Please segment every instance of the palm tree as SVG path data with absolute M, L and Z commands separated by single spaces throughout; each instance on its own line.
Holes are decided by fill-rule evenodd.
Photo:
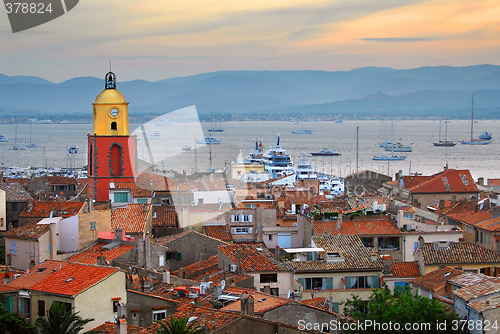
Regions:
M 67 307 L 68 304 L 62 302 L 54 301 L 48 311 L 46 318 L 38 318 L 34 324 L 39 328 L 41 334 L 77 334 L 81 332 L 86 324 L 94 320 L 95 319 L 82 319 L 77 312 L 73 314 L 70 308 Z
M 161 327 L 162 328 L 157 330 L 157 334 L 201 334 L 205 333 L 204 329 L 200 327 L 198 320 L 188 324 L 188 318 L 175 319 L 171 314 L 168 322 L 164 321 L 160 321 L 158 322 Z

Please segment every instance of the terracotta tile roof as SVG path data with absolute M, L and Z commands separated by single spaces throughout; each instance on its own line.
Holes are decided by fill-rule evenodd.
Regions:
M 201 307 L 197 307 L 193 305 L 187 303 L 178 307 L 176 312 L 172 315 L 177 319 L 182 318 L 197 317 L 201 324 L 202 325 L 207 325 L 212 332 L 224 326 L 233 321 L 241 316 L 240 314 L 235 314 L 232 312 L 225 312 L 221 310 L 216 310 L 209 308 Z
M 418 265 L 416 261 L 396 261 L 392 262 L 391 267 L 392 277 L 416 277 L 421 276 L 420 271 L 418 267 Z
M 85 202 L 49 202 L 33 201 L 33 206 L 30 208 L 28 207 L 18 216 L 24 218 L 43 218 L 48 217 L 52 214 L 53 217 L 60 217 L 67 218 L 75 215 L 79 213 L 83 206 L 84 206 Z
M 350 208 L 349 207 L 348 203 L 344 200 L 331 200 L 329 201 L 316 202 L 315 204 L 323 213 L 326 212 L 341 212 L 346 211 Z
M 177 214 L 174 207 L 168 206 L 157 206 L 156 204 L 153 208 L 153 215 L 152 222 L 153 226 L 178 227 L 178 221 Z
M 384 204 L 388 205 L 389 203 L 388 199 L 380 196 L 366 196 L 362 197 L 361 196 L 357 197 L 352 197 L 347 199 L 348 204 L 352 208 L 357 208 L 362 207 L 367 209 L 372 210 L 373 208 L 374 203 L 377 202 L 379 206 L 380 205 Z
M 146 225 L 148 218 L 151 214 L 152 204 L 138 204 L 132 203 L 128 204 L 126 208 L 119 208 L 115 209 L 112 213 L 111 220 L 111 225 L 112 229 L 120 228 L 126 231 L 126 233 L 145 233 Z
M 115 268 L 68 263 L 60 269 L 54 272 L 31 287 L 31 290 L 41 291 L 47 293 L 70 296 L 74 296 L 96 284 L 106 278 L 119 271 L 119 269 Z
M 118 324 L 115 322 L 106 322 L 96 327 L 91 330 L 92 333 L 107 334 L 116 334 L 118 331 Z M 129 334 L 133 334 L 144 333 L 144 328 L 127 324 L 127 333 Z
M 487 179 L 487 184 L 490 186 L 500 186 L 500 179 Z
M 314 230 L 316 234 L 321 236 L 325 233 L 328 233 L 332 235 L 402 235 L 403 233 L 389 218 L 369 220 L 350 220 L 344 216 L 340 230 L 336 228 L 336 221 L 318 221 L 314 223 Z
M 99 243 L 90 247 L 75 255 L 69 258 L 68 261 L 71 262 L 96 265 L 97 263 L 97 258 L 101 255 L 103 255 L 107 261 L 111 262 L 112 260 L 129 251 L 135 247 L 132 245 L 121 245 L 117 244 L 114 248 L 110 249 L 104 248 L 103 247 L 110 244 Z
M 454 220 L 465 223 L 469 225 L 474 226 L 478 224 L 487 220 L 491 219 L 491 211 L 484 211 L 480 210 L 478 211 L 471 211 L 464 213 L 451 214 L 445 215 L 448 217 Z
M 303 304 L 321 309 L 325 311 L 327 311 L 329 310 L 328 299 L 327 299 L 323 297 L 315 297 L 317 298 L 313 298 L 302 300 L 302 302 Z
M 487 281 L 494 279 L 493 277 L 482 274 L 473 273 L 469 272 L 466 272 L 460 275 L 456 276 L 455 276 L 450 279 L 448 279 L 448 282 L 454 285 L 456 285 L 460 287 L 464 287 L 472 285 L 481 284 Z
M 238 244 L 240 245 L 233 245 L 219 246 L 219 250 L 229 257 L 235 265 L 237 262 L 237 255 L 239 251 L 241 267 L 243 271 L 247 273 L 254 272 L 267 272 L 286 271 L 290 271 L 291 269 L 281 262 L 276 260 L 274 255 L 263 245 Z
M 192 233 L 193 233 L 204 238 L 208 238 L 213 240 L 217 240 L 219 242 L 223 244 L 227 244 L 225 242 L 215 238 L 213 238 L 209 236 L 195 231 L 191 229 L 187 230 L 173 235 L 162 237 L 157 238 L 157 243 L 163 246 L 167 246 L 171 243 L 177 240 L 185 237 Z
M 47 184 L 50 185 L 77 185 L 77 183 L 76 179 L 71 177 L 57 176 L 47 176 Z
M 466 301 L 467 302 L 471 300 L 476 299 L 481 297 L 500 293 L 500 278 L 495 278 L 484 282 L 481 284 L 472 285 L 455 290 L 452 293 L 458 297 Z
M 475 227 L 490 231 L 494 232 L 499 231 L 500 231 L 500 217 L 496 217 L 496 218 L 486 220 L 475 225 Z
M 295 303 L 291 299 L 283 298 L 272 295 L 254 291 L 248 291 L 250 296 L 254 299 L 254 312 L 257 314 L 262 314 L 268 311 L 289 303 Z M 224 311 L 241 313 L 241 304 L 240 299 L 227 305 L 221 308 L 220 310 Z
M 67 262 L 50 260 L 36 266 L 27 273 L 10 282 L 8 285 L 16 288 L 23 289 L 30 289 L 34 285 L 45 278 L 50 275 L 54 272 L 64 267 L 68 264 Z
M 147 188 L 145 189 L 137 186 L 135 182 L 114 182 L 115 189 L 123 189 L 130 190 L 132 194 L 133 197 L 151 197 L 152 193 L 150 189 L 148 190 Z
M 500 307 L 500 294 L 498 295 L 494 295 L 475 301 L 472 302 L 468 304 L 468 307 L 473 309 L 477 311 L 478 312 L 484 312 L 490 310 L 495 309 Z
M 441 269 L 433 271 L 422 276 L 414 279 L 411 282 L 412 285 L 418 286 L 429 290 L 436 291 L 440 289 L 445 286 L 447 280 L 451 279 L 464 273 L 463 271 L 452 268 L 446 267 Z
M 204 233 L 209 236 L 215 238 L 228 242 L 234 241 L 233 240 L 233 238 L 229 230 L 229 227 L 225 224 L 223 225 L 204 225 L 203 228 Z
M 4 190 L 6 193 L 6 201 L 9 202 L 26 202 L 33 199 L 29 193 L 29 192 L 24 189 L 20 184 L 16 183 L 6 183 L 0 182 L 0 189 Z
M 304 261 L 291 261 L 291 266 L 298 272 L 307 272 L 322 271 L 339 270 L 339 271 L 363 269 L 382 270 L 384 266 L 380 257 L 377 251 L 371 250 L 365 247 L 358 236 L 339 235 L 335 236 L 316 236 L 312 237 L 314 246 L 325 249 L 326 253 L 338 253 L 345 260 L 328 262 L 326 260 Z M 371 258 L 372 254 L 377 257 L 373 262 Z
M 37 224 L 37 222 L 30 222 L 25 225 L 14 229 L 10 232 L 4 233 L 5 237 L 19 239 L 27 239 L 36 240 L 46 233 L 50 231 L 50 224 Z
M 449 242 L 447 247 L 440 248 L 436 243 L 425 243 L 424 247 L 420 247 L 416 250 L 422 252 L 423 260 L 426 265 L 433 265 L 442 264 L 446 265 L 465 264 L 494 263 L 500 264 L 500 254 L 469 242 Z
M 433 178 L 435 176 L 433 175 L 431 176 L 403 176 L 404 188 L 408 189 L 412 188 L 429 180 Z M 389 183 L 396 186 L 398 185 L 398 180 L 396 180 L 389 182 Z
M 152 186 L 153 191 L 167 191 L 169 190 L 168 186 L 167 177 L 162 175 L 147 173 L 141 173 L 138 177 L 136 182 L 137 187 L 150 190 Z
M 479 192 L 477 186 L 472 178 L 469 170 L 461 170 L 449 169 L 437 174 L 421 183 L 410 186 L 410 188 L 405 182 L 405 188 L 409 189 L 413 193 L 475 193 Z
M 212 256 L 205 260 L 197 262 L 188 266 L 181 268 L 183 269 L 185 274 L 185 278 L 192 279 L 192 278 L 201 274 L 202 275 L 207 271 L 217 267 L 218 263 L 218 256 L 217 255 L 213 256 Z M 172 272 L 172 274 L 177 276 L 178 274 L 178 270 Z

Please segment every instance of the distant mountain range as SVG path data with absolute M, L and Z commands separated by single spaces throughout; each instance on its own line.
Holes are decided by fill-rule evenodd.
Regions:
M 140 80 L 124 82 L 118 81 L 117 87 L 125 96 L 130 103 L 129 110 L 131 115 L 157 115 L 195 104 L 200 114 L 208 115 L 212 112 L 227 115 L 277 115 L 281 117 L 296 116 L 326 116 L 347 118 L 398 115 L 410 115 L 415 117 L 446 116 L 453 118 L 468 118 L 470 114 L 472 93 L 475 97 L 475 115 L 479 118 L 500 118 L 500 65 L 478 65 L 463 67 L 425 67 L 403 70 L 375 67 L 368 67 L 345 71 L 222 71 L 168 79 L 152 82 Z M 13 113 L 27 115 L 70 114 L 91 114 L 91 104 L 104 86 L 104 78 L 84 77 L 74 78 L 58 84 L 37 77 L 27 76 L 8 76 L 0 74 L 0 116 Z

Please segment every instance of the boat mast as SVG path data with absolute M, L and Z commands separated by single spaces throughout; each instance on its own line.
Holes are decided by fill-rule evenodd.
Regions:
M 474 98 L 473 98 L 474 96 L 472 95 L 472 103 L 471 120 L 471 143 L 473 140 L 473 123 L 474 117 L 473 119 L 474 113 Z
M 356 174 L 359 170 L 359 137 L 359 127 L 356 127 Z

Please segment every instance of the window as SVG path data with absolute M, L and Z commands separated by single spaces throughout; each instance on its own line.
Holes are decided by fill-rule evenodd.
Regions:
M 165 198 L 162 198 L 161 202 L 163 203 L 161 204 L 168 205 L 170 204 L 170 200 Z
M 166 318 L 166 310 L 156 310 L 154 311 L 153 312 L 153 321 L 155 321 L 155 322 Z
M 173 259 L 177 260 L 181 260 L 181 253 L 179 252 L 166 252 L 166 259 L 169 260 L 173 260 Z
M 38 316 L 40 317 L 44 317 L 45 315 L 45 301 L 43 300 L 38 300 Z
M 354 277 L 345 277 L 345 282 L 347 290 L 348 289 L 369 288 L 379 288 L 380 286 L 380 280 L 378 276 L 360 276 L 356 277 L 352 276 Z
M 90 224 L 90 230 L 96 230 L 96 223 L 95 221 L 91 221 Z
M 252 215 L 243 215 L 243 221 L 246 222 L 252 222 Z
M 117 130 L 117 123 L 113 121 L 111 124 L 111 130 Z
M 123 172 L 122 171 L 122 149 L 119 145 L 115 144 L 111 146 L 110 151 L 110 175 L 113 176 L 122 176 Z
M 270 294 L 275 296 L 279 296 L 279 288 L 270 288 Z
M 10 252 L 12 255 L 16 255 L 16 241 L 10 241 Z
M 128 201 L 128 192 L 115 192 L 114 195 L 114 202 L 117 203 L 127 203 Z
M 240 215 L 231 215 L 231 221 L 234 222 L 239 222 L 240 220 Z
M 333 278 L 331 277 L 326 278 L 318 277 L 314 277 L 312 278 L 300 278 L 299 281 L 304 287 L 304 290 L 325 289 L 333 289 Z
M 147 203 L 146 204 L 148 203 L 148 199 L 144 198 L 139 198 L 141 199 L 137 199 L 137 203 L 139 204 L 143 204 Z
M 162 255 L 160 255 L 159 258 L 159 266 L 162 267 L 164 266 L 165 257 Z
M 268 240 L 271 241 L 273 240 L 273 235 L 270 234 L 268 237 Z
M 49 241 L 47 244 L 46 250 L 49 254 L 51 250 L 51 246 Z
M 277 273 L 271 273 L 267 274 L 260 274 L 260 283 L 273 283 L 278 282 Z
M 113 303 L 113 313 L 117 313 L 120 305 L 119 306 L 119 302 L 118 300 L 114 300 Z
M 250 227 L 234 227 L 236 228 L 232 228 L 232 233 L 235 234 L 247 234 L 252 233 L 252 228 Z

